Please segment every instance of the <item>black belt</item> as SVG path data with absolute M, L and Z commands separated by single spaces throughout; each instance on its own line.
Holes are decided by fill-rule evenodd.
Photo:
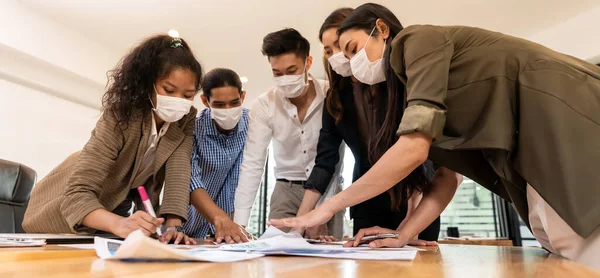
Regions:
M 302 186 L 306 184 L 306 181 L 292 181 L 285 179 L 276 179 L 276 181 L 281 182 L 289 183 L 298 185 L 302 185 Z

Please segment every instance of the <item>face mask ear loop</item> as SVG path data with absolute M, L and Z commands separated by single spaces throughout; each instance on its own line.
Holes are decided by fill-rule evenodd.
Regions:
M 370 39 L 372 36 L 372 35 L 376 29 L 376 25 L 372 30 L 366 42 L 365 43 L 364 47 L 363 48 L 365 51 L 365 55 L 366 53 L 366 48 Z M 384 51 L 385 49 L 385 43 L 384 45 Z
M 307 70 L 306 66 L 307 68 L 307 64 L 308 56 L 305 61 L 304 68 L 304 73 L 303 71 L 306 81 L 305 79 L 305 84 L 308 84 L 308 74 Z
M 376 29 L 376 25 L 372 30 L 371 33 L 370 33 L 368 38 L 366 42 L 365 43 L 365 47 L 364 45 L 363 49 L 366 48 L 367 45 L 369 41 L 372 36 L 372 35 Z

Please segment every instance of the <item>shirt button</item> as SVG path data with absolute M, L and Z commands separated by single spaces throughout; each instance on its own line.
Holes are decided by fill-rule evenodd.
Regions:
M 297 116 L 298 115 L 293 115 L 293 118 L 296 118 Z
M 301 131 L 301 134 L 304 134 L 304 131 Z
M 302 152 L 306 154 L 308 152 L 305 150 Z
M 310 171 L 308 170 L 310 169 L 306 169 L 306 172 Z

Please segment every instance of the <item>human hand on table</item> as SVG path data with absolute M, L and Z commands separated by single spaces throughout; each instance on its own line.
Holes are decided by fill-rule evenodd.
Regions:
M 300 229 L 305 229 L 311 227 L 316 227 L 322 224 L 324 224 L 332 218 L 334 214 L 334 212 L 329 211 L 322 206 L 320 206 L 306 214 L 298 217 L 281 219 L 272 219 L 268 221 L 268 225 L 274 226 L 278 228 L 282 228 L 289 227 L 295 230 Z
M 178 232 L 176 228 L 177 227 L 167 227 L 166 231 L 159 237 L 159 241 L 164 244 L 169 244 L 173 239 L 173 243 L 176 245 L 181 243 L 185 243 L 187 245 L 197 245 L 197 242 L 192 238 L 188 236 L 183 232 Z
M 333 236 L 329 235 L 328 230 L 327 224 L 324 224 L 313 227 L 310 227 L 305 229 L 304 234 L 304 238 L 317 240 L 329 242 L 336 241 L 338 239 Z
M 375 248 L 386 247 L 403 247 L 407 245 L 422 246 L 436 246 L 438 242 L 432 241 L 427 241 L 421 240 L 414 238 L 410 239 L 398 233 L 398 231 L 380 227 L 376 226 L 371 228 L 361 229 L 355 236 L 353 241 L 349 241 L 344 244 L 344 247 L 356 247 L 360 245 L 363 237 L 381 234 L 397 234 L 397 238 L 390 238 L 374 240 L 369 243 L 369 247 Z
M 249 241 L 254 238 L 250 233 L 245 230 L 245 228 L 235 223 L 229 217 L 225 217 L 220 219 L 215 220 L 215 242 L 219 243 L 224 242 L 229 244 L 240 243 L 244 243 Z

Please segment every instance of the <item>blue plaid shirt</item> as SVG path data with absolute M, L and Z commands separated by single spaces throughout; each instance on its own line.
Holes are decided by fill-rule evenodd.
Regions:
M 199 189 L 205 190 L 216 204 L 230 216 L 234 210 L 234 203 L 235 191 L 238 185 L 239 175 L 248 126 L 248 110 L 244 109 L 240 121 L 231 134 L 225 135 L 219 132 L 212 120 L 210 110 L 205 109 L 199 113 L 195 121 L 195 136 L 191 162 L 192 170 L 190 192 Z M 204 238 L 210 230 L 214 233 L 214 227 L 190 204 L 188 212 L 188 221 L 183 225 L 186 235 L 196 238 Z

